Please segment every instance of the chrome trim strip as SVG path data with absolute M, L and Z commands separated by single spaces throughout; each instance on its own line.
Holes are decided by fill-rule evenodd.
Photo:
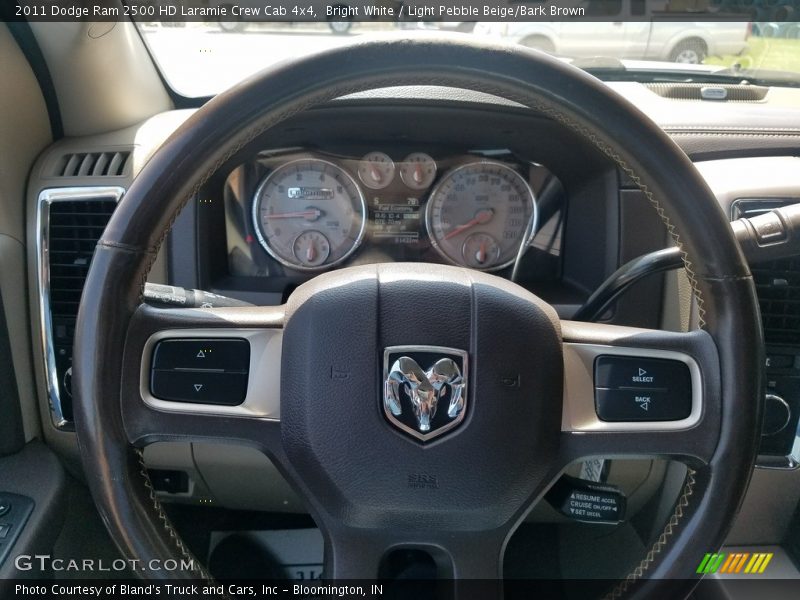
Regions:
M 654 349 L 575 343 L 564 343 L 564 389 L 561 431 L 592 431 L 615 432 L 656 431 L 671 431 L 689 429 L 699 422 L 703 412 L 702 395 L 702 376 L 697 362 L 690 356 L 680 352 Z M 597 416 L 595 407 L 594 366 L 595 358 L 601 355 L 611 355 L 641 358 L 658 358 L 676 360 L 684 363 L 689 367 L 692 386 L 692 406 L 690 414 L 687 418 L 675 421 L 633 422 L 602 422 Z
M 282 329 L 212 329 L 181 329 L 163 330 L 152 335 L 144 345 L 140 376 L 140 394 L 145 404 L 159 411 L 177 413 L 258 418 L 276 421 L 280 420 L 280 393 L 282 338 Z M 250 357 L 248 387 L 246 397 L 241 405 L 232 406 L 170 401 L 155 398 L 150 392 L 150 375 L 153 350 L 157 342 L 167 339 L 191 339 L 194 338 L 244 338 L 250 342 Z
M 90 187 L 79 187 L 49 188 L 40 192 L 37 205 L 36 226 L 37 237 L 36 242 L 38 296 L 40 332 L 43 355 L 45 381 L 52 424 L 58 429 L 72 429 L 72 424 L 64 416 L 59 390 L 54 350 L 50 301 L 49 264 L 49 210 L 51 203 L 62 201 L 101 200 L 112 200 L 118 202 L 125 192 L 124 188 L 117 186 L 106 186 Z

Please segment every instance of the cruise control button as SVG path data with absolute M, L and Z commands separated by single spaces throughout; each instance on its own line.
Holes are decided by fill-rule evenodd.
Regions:
M 691 388 L 691 376 L 687 365 L 683 362 L 674 360 L 616 356 L 612 355 L 604 355 L 598 357 L 595 362 L 595 386 L 599 388 L 645 388 L 668 389 L 680 395 L 688 394 Z
M 249 368 L 250 350 L 250 343 L 244 339 L 233 338 L 227 339 L 215 338 L 213 339 L 171 339 L 159 341 L 154 350 L 152 368 L 157 370 L 192 369 L 246 372 Z
M 665 390 L 639 389 L 596 389 L 595 394 L 596 411 L 599 419 L 611 422 L 668 421 L 680 420 L 688 417 L 691 412 L 691 395 L 677 395 Z
M 248 375 L 244 373 L 233 373 L 190 371 L 152 371 L 151 392 L 155 398 L 172 401 L 222 405 L 239 405 L 244 401 L 247 391 Z

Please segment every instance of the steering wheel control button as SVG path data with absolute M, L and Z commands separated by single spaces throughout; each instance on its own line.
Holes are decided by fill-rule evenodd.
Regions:
M 626 507 L 626 497 L 617 487 L 563 475 L 550 490 L 545 497 L 553 507 L 567 517 L 576 521 L 605 524 L 619 524 L 624 520 Z
M 0 498 L 0 517 L 6 515 L 11 509 L 11 501 L 5 498 Z
M 607 355 L 597 357 L 595 364 L 595 400 L 597 416 L 603 421 L 616 422 L 671 421 L 687 418 L 691 412 L 691 375 L 687 365 L 681 361 Z
M 198 339 L 162 340 L 156 345 L 153 355 L 153 368 L 157 370 L 191 369 L 239 372 L 247 372 L 249 368 L 250 350 L 250 343 L 244 339 L 217 339 Z
M 238 338 L 214 338 L 208 339 L 198 338 L 194 339 L 169 339 L 158 342 L 153 351 L 151 375 L 151 392 L 154 397 L 168 401 L 235 406 L 241 404 L 246 398 L 249 372 L 250 344 L 247 340 Z
M 604 355 L 598 357 L 595 362 L 595 387 L 613 389 L 631 387 L 636 388 L 677 389 L 691 388 L 691 378 L 689 370 L 685 363 L 673 360 L 657 359 Z
M 241 404 L 245 399 L 247 393 L 248 373 L 230 373 L 214 371 L 187 370 L 183 371 L 177 370 L 167 371 L 153 370 L 151 380 L 151 392 L 154 397 L 168 401 L 235 406 Z
M 688 416 L 690 411 L 676 416 L 670 407 L 670 400 L 666 392 L 662 390 L 617 390 L 597 389 L 595 393 L 595 400 L 597 415 L 602 421 L 617 422 L 660 421 L 679 420 Z

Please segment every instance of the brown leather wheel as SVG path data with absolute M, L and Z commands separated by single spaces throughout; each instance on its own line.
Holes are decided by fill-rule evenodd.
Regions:
M 75 420 L 88 483 L 109 530 L 125 557 L 143 561 L 187 558 L 189 554 L 160 507 L 143 467 L 140 448 L 157 441 L 212 441 L 256 447 L 269 456 L 306 501 L 325 538 L 325 573 L 328 578 L 375 579 L 381 557 L 394 548 L 427 549 L 455 581 L 455 594 L 468 598 L 463 578 L 497 580 L 483 595 L 500 597 L 505 541 L 566 465 L 588 456 L 625 457 L 654 456 L 683 461 L 689 469 L 673 515 L 640 564 L 610 594 L 681 598 L 693 588 L 696 567 L 704 553 L 721 545 L 747 488 L 759 438 L 763 347 L 753 282 L 721 209 L 689 160 L 655 124 L 593 77 L 550 57 L 529 50 L 449 40 L 399 39 L 359 43 L 274 67 L 211 100 L 172 135 L 141 172 L 121 202 L 97 248 L 81 303 L 74 354 Z M 701 330 L 678 333 L 559 321 L 553 308 L 520 287 L 499 278 L 454 267 L 395 264 L 341 269 L 312 279 L 280 307 L 182 310 L 149 308 L 141 303 L 145 277 L 176 215 L 202 184 L 233 154 L 289 116 L 342 95 L 382 87 L 423 83 L 488 92 L 528 107 L 588 140 L 638 184 L 683 250 L 701 321 Z M 193 334 L 232 336 L 280 336 L 281 372 L 279 404 L 270 415 L 177 411 L 145 401 L 153 339 Z M 460 364 L 467 381 L 463 421 L 448 434 L 423 443 L 390 426 L 382 407 L 384 353 L 407 346 L 455 349 L 469 360 Z M 679 420 L 633 423 L 601 423 L 594 411 L 591 359 L 597 351 L 625 356 L 672 358 L 687 366 L 691 383 L 690 409 Z M 201 568 L 175 573 L 143 569 L 142 577 L 207 577 Z M 251 363 L 250 386 L 256 385 L 259 363 Z M 419 489 L 420 478 L 437 484 Z M 504 385 L 510 374 L 520 385 Z

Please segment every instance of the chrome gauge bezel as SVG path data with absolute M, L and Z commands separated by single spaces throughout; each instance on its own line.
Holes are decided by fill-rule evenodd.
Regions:
M 301 157 L 281 164 L 272 170 L 262 181 L 258 186 L 253 198 L 251 216 L 255 234 L 260 245 L 271 257 L 284 266 L 299 272 L 318 272 L 328 270 L 345 262 L 360 246 L 364 239 L 366 233 L 368 217 L 367 205 L 364 193 L 357 181 L 342 167 L 330 161 L 314 157 Z M 269 182 L 278 172 L 295 164 L 310 162 L 320 163 L 338 171 L 351 182 L 358 196 L 361 214 L 361 225 L 357 236 L 351 247 L 340 257 L 334 261 L 315 266 L 307 266 L 298 264 L 284 258 L 275 250 L 270 245 L 263 233 L 259 212 L 263 192 Z
M 388 154 L 380 151 L 370 151 L 361 158 L 358 162 L 356 169 L 359 178 L 364 186 L 373 191 L 379 191 L 384 189 L 391 185 L 397 175 L 397 165 Z M 378 155 L 386 159 L 385 166 L 391 170 L 391 176 L 385 182 L 376 186 L 371 184 L 366 181 L 361 172 L 362 165 L 372 162 L 369 157 L 373 156 Z
M 429 189 L 435 180 L 438 173 L 439 166 L 436 160 L 431 155 L 424 152 L 412 152 L 404 157 L 397 168 L 401 180 L 406 187 L 417 192 Z M 404 165 L 412 164 L 408 159 L 416 155 L 417 156 L 423 156 L 430 161 L 433 167 L 433 172 L 429 182 L 423 182 L 422 184 L 418 184 L 408 181 L 404 173 Z
M 515 262 L 516 256 L 503 263 L 483 268 L 473 267 L 467 265 L 450 257 L 441 247 L 434 233 L 432 223 L 432 213 L 436 198 L 444 184 L 454 175 L 460 171 L 477 166 L 484 166 L 499 167 L 509 172 L 521 182 L 528 194 L 532 210 L 525 224 L 525 230 L 529 228 L 530 221 L 538 211 L 536 197 L 528 181 L 516 170 L 503 162 L 490 160 L 478 160 L 465 163 L 444 173 L 430 193 L 426 204 L 425 215 L 425 225 L 427 234 L 432 246 L 440 256 L 450 264 L 478 271 L 488 272 L 497 271 L 507 268 Z M 530 245 L 535 235 L 536 231 L 530 231 L 521 243 L 526 247 Z

